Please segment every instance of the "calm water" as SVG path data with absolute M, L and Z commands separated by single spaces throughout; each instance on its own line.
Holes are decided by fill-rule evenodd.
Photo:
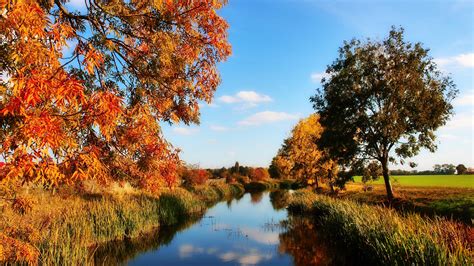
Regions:
M 203 217 L 197 217 L 178 225 L 168 228 L 162 228 L 136 239 L 111 243 L 98 249 L 95 256 L 96 264 L 163 265 L 324 265 L 339 264 L 343 262 L 341 256 L 325 246 L 324 240 L 320 239 L 312 223 L 306 218 L 289 216 L 285 208 L 285 199 L 288 195 L 289 191 L 278 191 L 252 194 L 245 194 L 242 198 L 220 203 L 209 209 Z

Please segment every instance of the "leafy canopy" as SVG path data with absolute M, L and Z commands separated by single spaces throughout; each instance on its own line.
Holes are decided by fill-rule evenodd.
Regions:
M 321 116 L 321 124 L 327 128 L 322 141 L 336 153 L 340 152 L 349 156 L 357 154 L 365 158 L 382 159 L 393 149 L 402 159 L 416 155 L 422 147 L 432 151 L 436 149 L 434 131 L 446 123 L 452 113 L 451 101 L 457 92 L 451 79 L 440 72 L 424 47 L 419 43 L 413 44 L 405 42 L 403 36 L 403 29 L 392 28 L 388 37 L 382 41 L 376 42 L 369 39 L 365 42 L 354 40 L 345 43 L 339 50 L 339 56 L 326 70 L 330 77 L 322 81 L 323 89 L 310 99 Z
M 337 164 L 328 158 L 324 150 L 320 149 L 316 143 L 322 134 L 323 129 L 319 122 L 319 115 L 313 114 L 308 117 L 300 121 L 293 129 L 289 138 L 285 140 L 280 150 L 273 160 L 270 168 L 279 175 L 294 178 L 311 183 L 316 182 L 317 186 L 320 179 L 331 177 L 335 177 L 337 173 Z
M 179 161 L 177 153 L 162 136 L 159 122 L 198 123 L 200 100 L 210 101 L 220 81 L 216 66 L 218 62 L 225 60 L 231 51 L 227 38 L 227 22 L 216 13 L 226 1 L 216 0 L 185 1 L 179 0 L 85 1 L 86 11 L 82 13 L 69 11 L 64 0 L 44 1 L 24 0 L 0 1 L 0 71 L 2 75 L 0 82 L 0 153 L 6 163 L 1 170 L 0 183 L 35 181 L 50 186 L 90 178 L 106 181 L 112 179 L 128 180 L 138 185 L 153 189 L 162 183 L 172 184 Z
M 451 79 L 440 72 L 425 48 L 419 43 L 413 44 L 404 40 L 404 30 L 392 28 L 388 37 L 380 41 L 368 40 L 364 42 L 355 39 L 345 43 L 339 50 L 339 56 L 325 71 L 330 77 L 322 80 L 322 88 L 311 99 L 315 109 L 321 116 L 320 122 L 325 129 L 318 144 L 328 149 L 332 157 L 338 158 L 340 162 L 348 163 L 355 158 L 365 160 L 378 160 L 384 169 L 384 174 L 388 178 L 388 161 L 404 163 L 405 158 L 414 157 L 423 147 L 433 152 L 436 148 L 434 131 L 446 123 L 452 113 L 451 101 L 457 92 Z

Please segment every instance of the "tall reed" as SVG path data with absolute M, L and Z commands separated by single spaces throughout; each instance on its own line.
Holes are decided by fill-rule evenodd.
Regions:
M 140 192 L 116 195 L 112 194 L 82 195 L 53 195 L 44 192 L 35 194 L 29 193 L 35 203 L 30 213 L 21 214 L 10 208 L 3 207 L 0 222 L 0 263 L 34 264 L 39 263 L 46 265 L 86 265 L 94 263 L 93 253 L 95 248 L 98 244 L 116 240 L 131 239 L 138 237 L 161 226 L 177 224 L 194 215 L 199 216 L 212 204 L 227 197 L 237 196 L 243 193 L 243 189 L 236 185 L 229 185 L 224 183 L 207 187 L 208 193 L 193 193 L 181 188 L 161 192 L 160 195 L 152 195 Z
M 329 239 L 338 245 L 353 251 L 360 260 L 371 264 L 388 265 L 472 265 L 472 248 L 470 244 L 469 235 L 472 229 L 466 225 L 440 218 L 431 219 L 422 217 L 416 214 L 401 214 L 391 209 L 379 206 L 371 206 L 347 200 L 334 199 L 326 196 L 317 195 L 306 189 L 293 194 L 290 201 L 289 210 L 293 212 L 306 212 L 312 214 Z

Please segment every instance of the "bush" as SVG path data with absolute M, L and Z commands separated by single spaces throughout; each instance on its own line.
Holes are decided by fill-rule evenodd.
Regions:
M 185 186 L 189 186 L 204 185 L 210 177 L 210 175 L 208 171 L 203 169 L 183 169 L 181 173 L 181 177 L 183 181 Z

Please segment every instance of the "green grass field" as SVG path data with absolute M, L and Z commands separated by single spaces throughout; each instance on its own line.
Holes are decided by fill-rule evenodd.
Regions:
M 411 186 L 428 187 L 445 187 L 468 188 L 474 188 L 474 175 L 408 175 L 404 176 L 391 176 L 391 180 L 393 185 Z M 382 177 L 377 180 L 370 183 L 374 184 L 385 184 Z M 361 183 L 361 175 L 354 178 L 356 183 Z

